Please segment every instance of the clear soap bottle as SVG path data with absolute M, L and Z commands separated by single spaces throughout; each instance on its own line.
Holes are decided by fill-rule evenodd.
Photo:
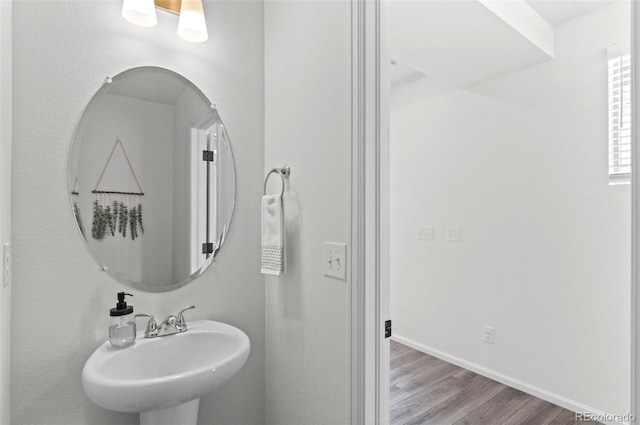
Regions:
M 133 306 L 128 306 L 125 300 L 125 296 L 134 296 L 120 291 L 117 295 L 118 299 L 118 302 L 115 307 L 110 310 L 109 340 L 112 346 L 116 348 L 124 348 L 134 344 L 136 336 L 136 324 Z

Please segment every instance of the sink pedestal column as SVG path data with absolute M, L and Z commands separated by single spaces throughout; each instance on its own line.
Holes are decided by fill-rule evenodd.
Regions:
M 178 424 L 183 425 L 197 425 L 197 421 L 199 404 L 199 398 L 182 404 L 168 408 L 161 409 L 150 411 L 140 413 L 140 425 L 174 425 Z

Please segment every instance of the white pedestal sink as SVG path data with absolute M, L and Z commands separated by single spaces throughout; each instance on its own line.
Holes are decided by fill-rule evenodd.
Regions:
M 107 341 L 92 354 L 85 364 L 82 374 L 82 385 L 87 396 L 96 404 L 107 409 L 121 412 L 140 413 L 141 425 L 196 425 L 200 397 L 220 386 L 241 369 L 249 355 L 250 343 L 248 336 L 242 331 L 230 325 L 213 321 L 194 321 L 188 323 L 189 329 L 185 332 L 167 336 L 145 339 L 142 332 L 138 332 L 135 345 L 122 349 L 114 349 Z

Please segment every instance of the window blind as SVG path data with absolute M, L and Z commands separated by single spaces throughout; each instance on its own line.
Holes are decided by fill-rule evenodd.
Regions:
M 608 58 L 608 98 L 609 112 L 608 116 L 609 130 L 609 179 L 629 179 L 631 171 L 631 66 L 630 54 L 623 54 Z

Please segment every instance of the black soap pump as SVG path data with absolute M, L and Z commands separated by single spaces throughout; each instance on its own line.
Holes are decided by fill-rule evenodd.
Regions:
M 115 308 L 110 309 L 110 314 L 111 322 L 109 328 L 109 340 L 112 346 L 116 348 L 124 348 L 134 344 L 136 336 L 136 325 L 133 306 L 128 306 L 125 300 L 125 296 L 132 296 L 134 295 L 122 292 L 117 293 L 118 301 Z

